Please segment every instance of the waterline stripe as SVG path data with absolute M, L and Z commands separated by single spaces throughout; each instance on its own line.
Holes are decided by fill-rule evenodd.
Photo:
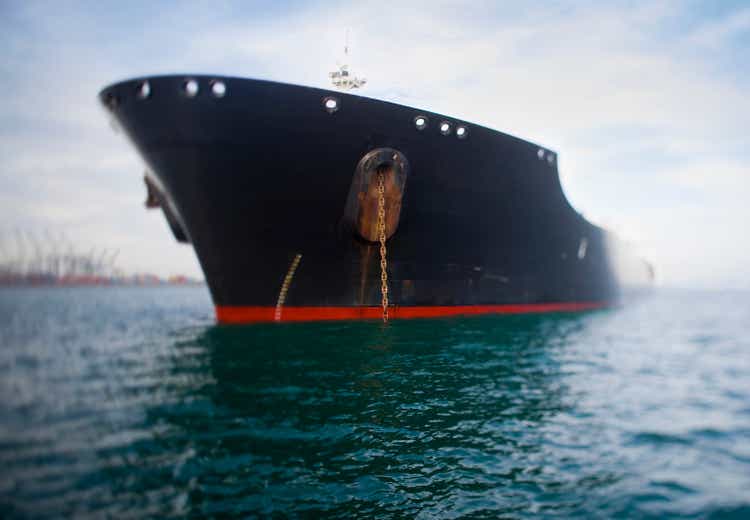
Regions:
M 378 306 L 300 306 L 283 308 L 283 320 L 280 312 L 277 319 L 277 307 L 269 306 L 215 306 L 217 322 L 224 324 L 268 322 L 276 321 L 293 322 L 338 320 L 382 319 L 382 308 Z M 553 303 L 486 305 L 443 306 L 389 306 L 389 318 L 402 319 L 489 314 L 515 314 L 561 312 L 576 312 L 604 308 L 612 304 L 609 302 L 559 302 Z

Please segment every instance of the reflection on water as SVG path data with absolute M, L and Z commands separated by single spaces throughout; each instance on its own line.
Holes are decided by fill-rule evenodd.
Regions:
M 688 313 L 668 294 L 623 310 L 572 315 L 517 316 L 376 323 L 333 323 L 213 327 L 206 295 L 195 289 L 152 290 L 73 290 L 0 292 L 0 328 L 3 344 L 0 360 L 0 461 L 6 469 L 0 476 L 0 515 L 147 515 L 274 514 L 449 517 L 471 514 L 486 517 L 599 516 L 678 513 L 697 516 L 750 513 L 742 491 L 750 486 L 748 355 L 737 335 L 726 334 L 727 328 L 743 326 L 745 315 L 728 312 L 719 305 Z M 714 468 L 712 478 L 705 477 L 706 462 Z M 724 324 L 717 328 L 713 318 L 720 315 Z
M 385 328 L 373 323 L 232 329 L 222 328 L 208 330 L 200 341 L 211 353 L 211 368 L 216 384 L 211 394 L 212 412 L 223 410 L 212 427 L 227 442 L 218 447 L 209 440 L 195 447 L 199 454 L 206 449 L 208 460 L 230 460 L 241 454 L 247 457 L 246 468 L 252 477 L 218 489 L 212 500 L 226 493 L 239 495 L 257 494 L 257 503 L 265 512 L 290 510 L 303 497 L 308 507 L 336 512 L 374 513 L 378 511 L 441 513 L 448 502 L 456 500 L 462 513 L 481 506 L 482 494 L 512 480 L 529 469 L 524 461 L 539 455 L 539 440 L 522 432 L 538 429 L 547 416 L 561 410 L 564 388 L 548 351 L 549 341 L 562 341 L 577 322 L 573 319 L 530 317 L 494 322 L 490 320 L 395 322 Z M 524 503 L 524 493 L 510 492 L 503 499 Z

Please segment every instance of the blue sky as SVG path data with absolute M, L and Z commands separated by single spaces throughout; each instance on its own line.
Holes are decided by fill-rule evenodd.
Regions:
M 365 95 L 428 108 L 527 138 L 558 151 L 562 181 L 570 202 L 590 219 L 619 233 L 655 264 L 662 284 L 707 287 L 749 287 L 750 246 L 746 229 L 750 216 L 750 66 L 750 6 L 745 2 L 685 2 L 666 0 L 647 3 L 619 2 L 470 3 L 436 2 L 159 2 L 3 2 L 0 6 L 0 184 L 0 242 L 19 228 L 34 233 L 63 231 L 85 251 L 92 247 L 120 249 L 119 265 L 129 270 L 199 275 L 199 268 L 191 248 L 175 244 L 160 214 L 143 210 L 142 164 L 123 137 L 114 134 L 95 97 L 104 85 L 133 76 L 179 72 L 209 73 L 254 77 L 327 87 L 327 73 L 340 57 L 345 30 L 350 29 L 353 66 L 370 79 Z M 9 245 L 0 243 L 0 254 L 11 254 Z

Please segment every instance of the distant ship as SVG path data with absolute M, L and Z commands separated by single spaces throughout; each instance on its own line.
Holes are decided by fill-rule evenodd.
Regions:
M 174 75 L 132 79 L 104 88 L 99 97 L 146 163 L 147 206 L 161 208 L 177 241 L 193 244 L 210 290 L 219 323 L 407 318 L 498 313 L 581 311 L 617 304 L 626 288 L 650 285 L 654 271 L 610 233 L 590 223 L 569 205 L 559 181 L 556 152 L 507 134 L 433 112 L 336 91 L 251 79 L 198 75 Z M 351 74 L 346 64 L 330 75 L 333 85 L 346 90 L 362 87 L 364 80 Z

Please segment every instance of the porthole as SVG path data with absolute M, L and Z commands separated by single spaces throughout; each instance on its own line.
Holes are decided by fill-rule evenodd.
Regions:
M 426 128 L 428 123 L 428 119 L 424 116 L 419 115 L 414 120 L 415 127 L 419 130 L 422 130 Z
M 540 148 L 539 150 L 538 148 L 537 155 L 538 159 L 542 160 L 543 159 L 545 154 L 544 150 Z
M 190 97 L 194 97 L 198 94 L 199 90 L 199 86 L 198 82 L 194 79 L 188 79 L 183 84 L 183 90 L 186 96 Z
M 449 122 L 443 121 L 440 125 L 440 132 L 444 135 L 449 135 L 451 131 L 451 126 Z
M 214 97 L 221 98 L 226 94 L 226 85 L 223 81 L 217 80 L 211 81 L 211 91 Z
M 456 130 L 456 135 L 459 139 L 463 139 L 467 137 L 468 133 L 467 127 L 463 126 L 458 126 Z
M 151 92 L 150 85 L 148 81 L 144 81 L 139 83 L 137 89 L 136 94 L 139 99 L 145 99 L 149 97 Z
M 326 97 L 323 102 L 325 109 L 330 113 L 336 112 L 339 108 L 339 102 L 337 98 L 331 97 Z

